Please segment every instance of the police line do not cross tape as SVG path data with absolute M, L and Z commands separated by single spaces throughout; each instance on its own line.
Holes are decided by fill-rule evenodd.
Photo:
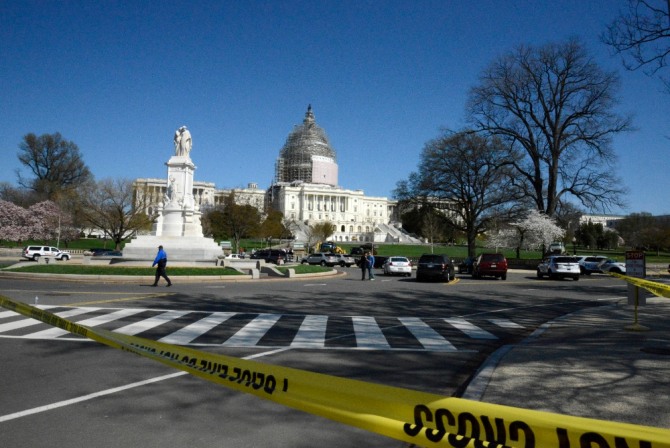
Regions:
M 484 403 L 338 377 L 211 353 L 79 325 L 47 311 L 0 295 L 0 305 L 18 313 L 121 350 L 149 358 L 215 383 L 296 409 L 416 445 L 429 447 L 604 447 L 670 448 L 670 430 L 666 429 L 591 419 Z

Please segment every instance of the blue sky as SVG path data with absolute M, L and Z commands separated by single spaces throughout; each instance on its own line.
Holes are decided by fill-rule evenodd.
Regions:
M 464 110 L 468 89 L 473 86 L 482 70 L 500 55 L 520 44 L 537 45 L 579 36 L 601 67 L 621 73 L 620 113 L 633 115 L 636 131 L 616 138 L 613 146 L 620 160 L 616 171 L 630 191 L 628 208 L 610 213 L 646 212 L 669 215 L 670 95 L 663 93 L 660 82 L 639 72 L 627 72 L 597 36 L 626 4 L 624 0 L 508 1 L 504 0 L 380 1 L 74 1 L 0 1 L 4 25 L 0 30 L 0 122 L 4 128 L 1 150 L 0 181 L 16 182 L 18 147 L 26 133 L 59 133 L 78 145 L 95 178 L 166 177 L 165 163 L 173 153 L 172 139 L 176 128 L 186 124 L 193 135 L 192 159 L 196 165 L 195 180 L 213 182 L 220 188 L 244 187 L 251 181 L 266 189 L 273 177 L 275 161 L 291 129 L 302 122 L 308 103 L 312 105 L 317 123 L 324 128 L 338 157 L 340 186 L 364 190 L 369 196 L 391 196 L 397 182 L 416 169 L 423 145 L 446 128 L 459 129 L 465 125 Z

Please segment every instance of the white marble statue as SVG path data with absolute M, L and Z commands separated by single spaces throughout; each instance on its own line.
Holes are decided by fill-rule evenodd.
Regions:
M 192 139 L 191 135 L 186 126 L 181 126 L 175 133 L 174 139 L 175 151 L 175 156 L 183 156 L 190 157 L 190 152 L 192 148 Z

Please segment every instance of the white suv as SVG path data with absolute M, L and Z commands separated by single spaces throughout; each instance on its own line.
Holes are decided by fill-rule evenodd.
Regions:
M 564 256 L 550 256 L 542 261 L 537 267 L 537 277 L 542 279 L 545 275 L 552 279 L 569 277 L 578 282 L 580 275 L 580 269 L 578 257 Z
M 30 259 L 36 261 L 42 256 L 47 257 L 52 257 L 58 260 L 69 260 L 71 256 L 69 252 L 62 251 L 55 247 L 45 246 L 28 246 L 23 249 L 22 256 L 25 258 Z
M 313 253 L 302 259 L 301 264 L 305 264 L 327 266 L 332 267 L 339 263 L 339 261 L 336 257 L 329 254 L 323 253 Z

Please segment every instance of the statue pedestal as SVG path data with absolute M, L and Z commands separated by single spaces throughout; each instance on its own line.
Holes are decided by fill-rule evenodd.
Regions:
M 153 261 L 158 250 L 158 246 L 162 245 L 168 256 L 168 264 L 181 261 L 188 262 L 201 262 L 210 261 L 215 263 L 219 256 L 223 254 L 222 248 L 211 238 L 197 237 L 141 235 L 134 239 L 124 247 L 123 254 L 123 259 L 129 261 L 136 261 L 140 260 Z

